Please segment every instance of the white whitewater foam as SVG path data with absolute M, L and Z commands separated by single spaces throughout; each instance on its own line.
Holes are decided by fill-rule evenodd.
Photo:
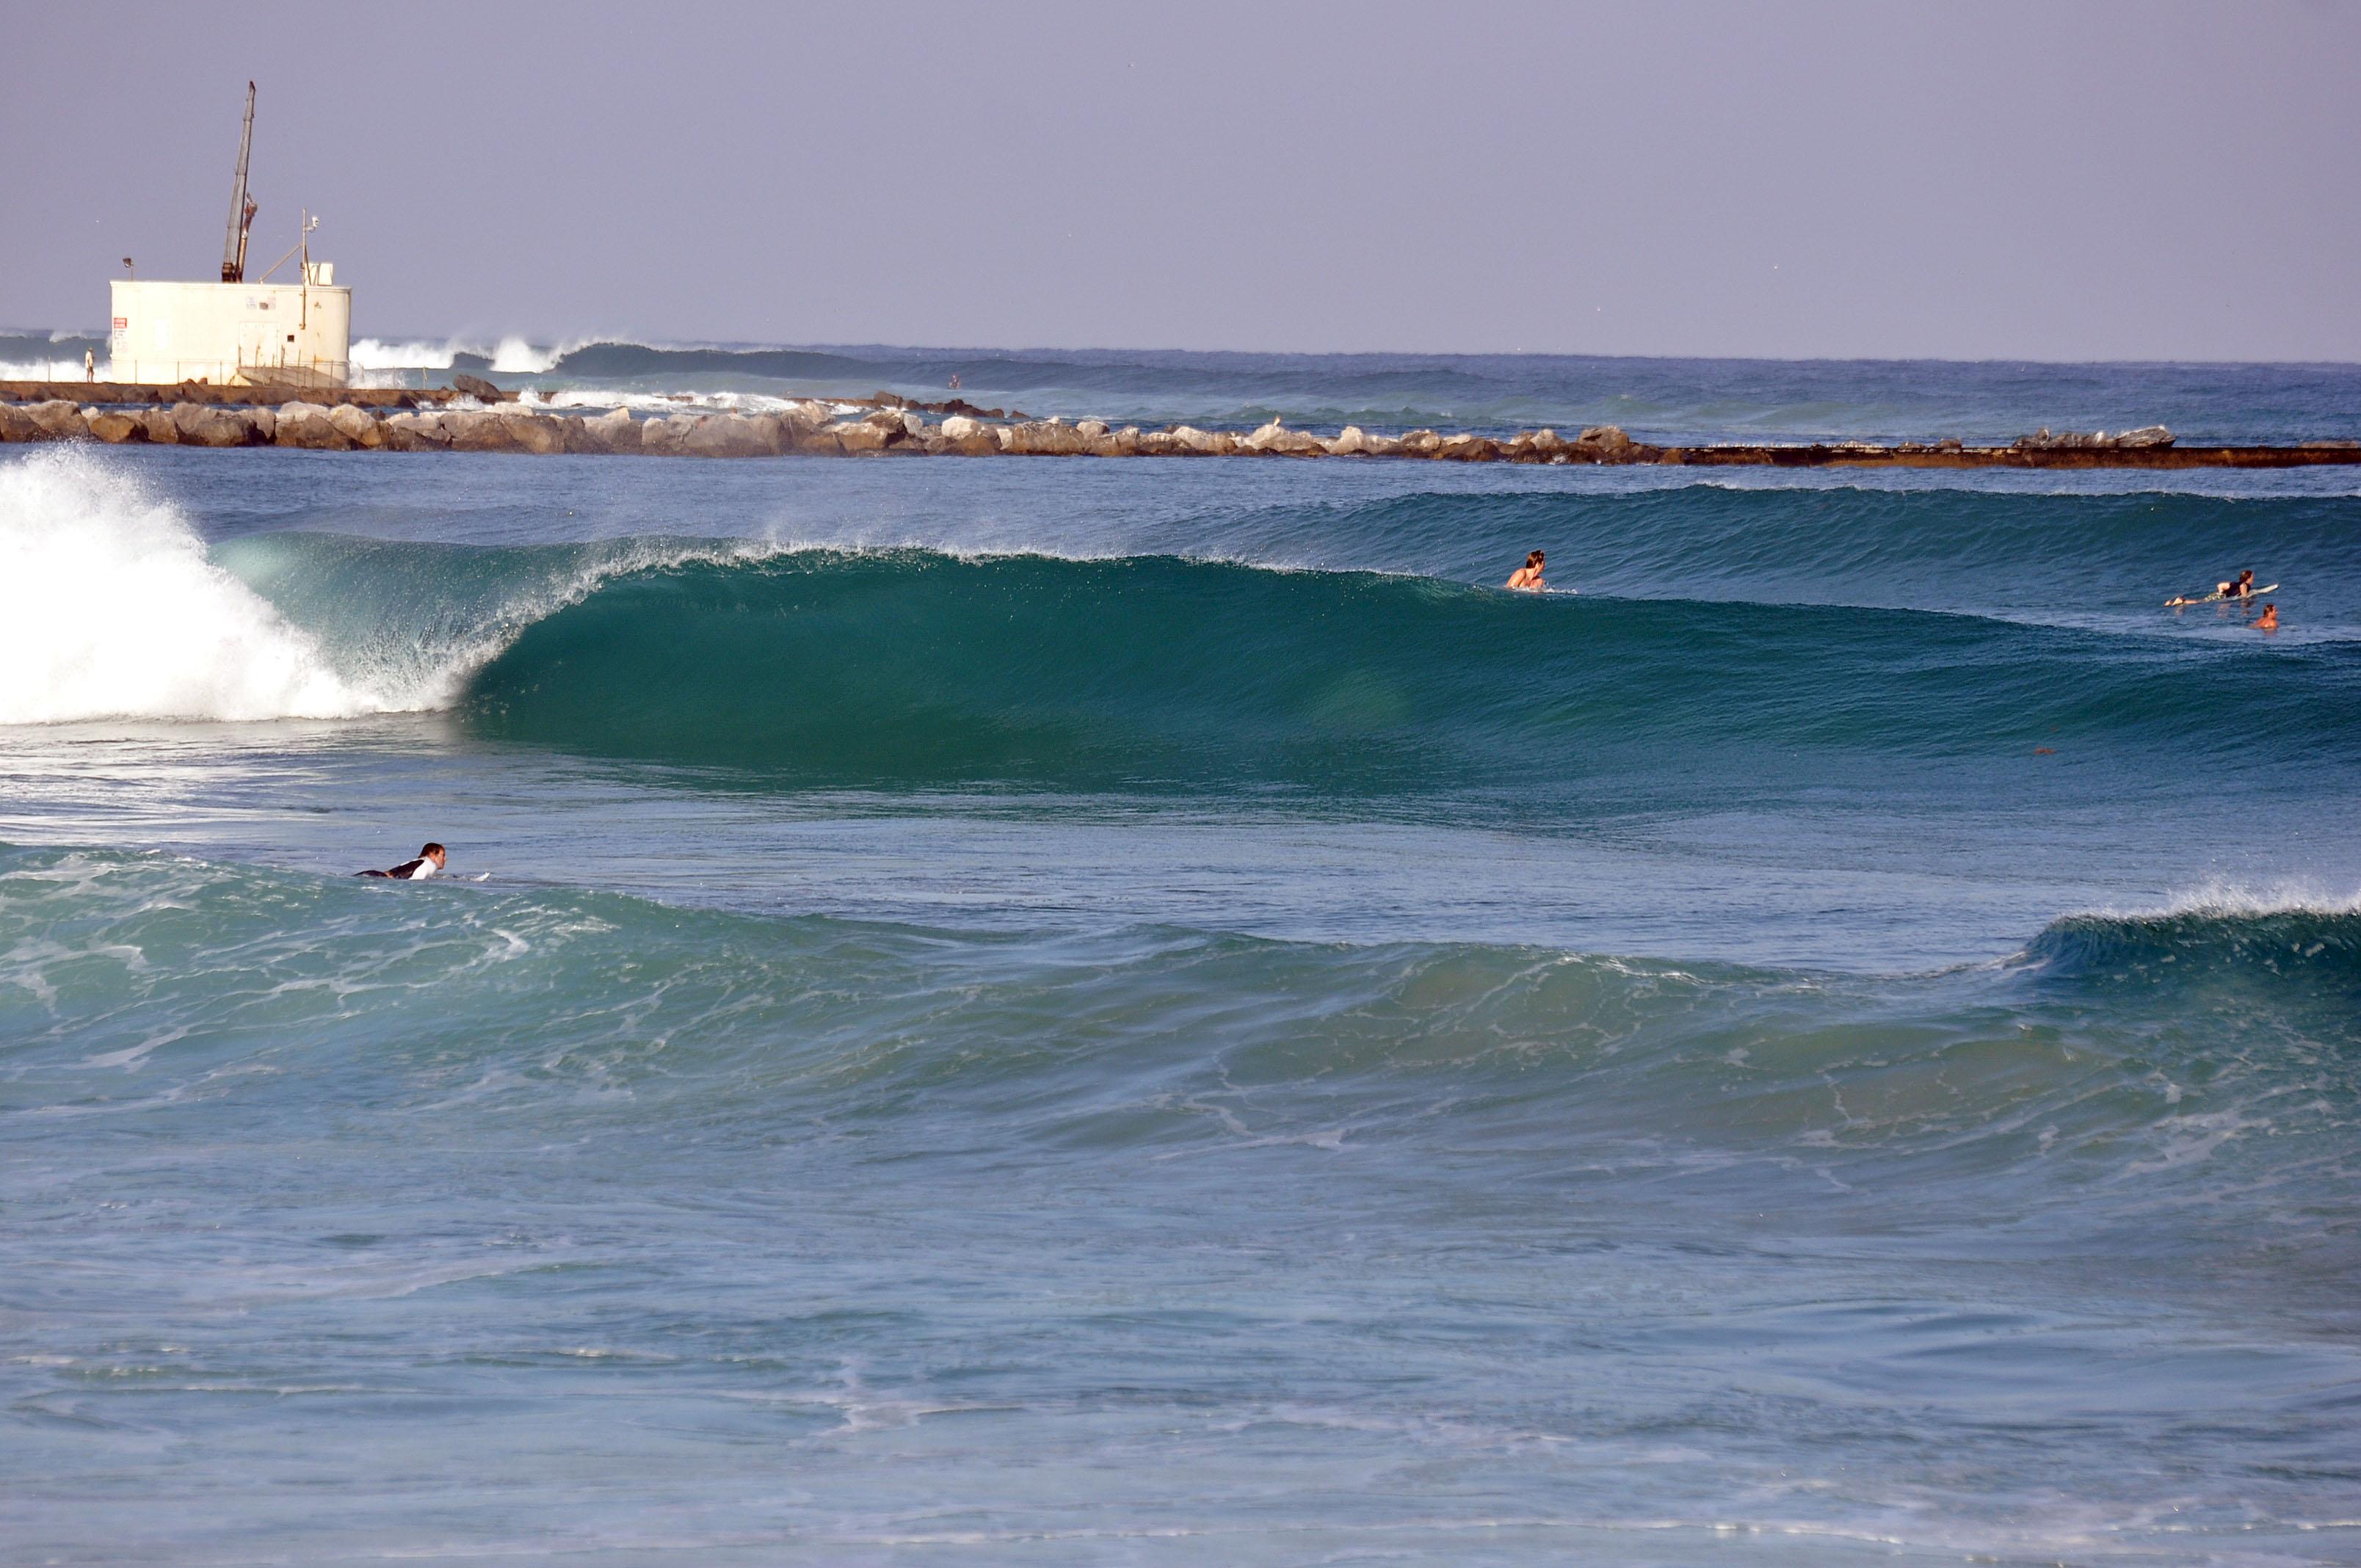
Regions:
M 2076 913 L 2081 915 L 2124 920 L 2167 919 L 2182 916 L 2264 916 L 2277 915 L 2361 915 L 2361 890 L 2340 894 L 2314 882 L 2285 879 L 2262 885 L 2216 877 L 2170 894 L 2159 904 L 2135 906 L 2105 905 Z
M 453 341 L 438 345 L 410 341 L 388 342 L 372 338 L 364 338 L 349 345 L 349 359 L 354 367 L 364 370 L 449 369 L 460 346 Z
M 291 625 L 263 598 L 207 559 L 203 540 L 179 513 L 93 456 L 69 450 L 43 452 L 0 466 L 0 582 L 6 583 L 11 603 L 0 624 L 0 724 L 43 723 L 119 717 L 239 720 L 353 716 L 394 706 L 339 677 L 311 636 Z
M 494 373 L 539 374 L 550 370 L 571 345 L 563 345 L 548 349 L 538 348 L 520 336 L 503 337 L 491 356 L 491 369 Z
M 445 707 L 460 699 L 471 674 L 506 650 L 527 627 L 585 599 L 617 577 L 701 563 L 745 564 L 811 551 L 860 553 L 868 546 L 754 538 L 720 542 L 642 541 L 594 548 L 546 576 L 519 583 L 456 627 L 387 624 L 368 604 L 333 606 L 318 628 L 297 623 L 236 575 L 212 561 L 203 540 L 181 514 L 96 453 L 52 447 L 0 465 L 0 569 L 16 599 L 0 628 L 0 726 L 126 718 L 238 721 L 338 718 Z
M 810 402 L 824 403 L 837 419 L 867 412 L 868 406 L 829 400 L 732 391 L 700 391 L 687 392 L 632 391 L 593 386 L 577 386 L 549 392 L 547 400 L 552 407 L 609 410 L 620 407 L 663 414 L 721 411 L 752 414 L 780 411 Z
M 410 369 L 449 370 L 458 354 L 467 353 L 489 358 L 492 373 L 539 374 L 548 371 L 567 353 L 591 339 L 569 340 L 549 347 L 537 346 L 524 337 L 511 334 L 501 337 L 496 345 L 488 347 L 480 342 L 456 337 L 438 342 L 363 338 L 350 345 L 350 361 L 357 369 L 369 372 Z
M 77 355 L 71 359 L 21 361 L 0 361 L 0 380 L 76 381 L 82 379 L 84 367 Z M 102 374 L 105 373 L 108 361 L 101 358 L 97 366 Z

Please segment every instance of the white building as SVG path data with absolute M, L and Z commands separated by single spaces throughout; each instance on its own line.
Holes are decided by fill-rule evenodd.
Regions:
M 201 380 L 219 385 L 341 386 L 349 380 L 350 290 L 334 285 L 332 263 L 305 262 L 302 281 L 292 283 L 115 280 L 113 292 L 110 378 L 117 382 L 167 384 Z

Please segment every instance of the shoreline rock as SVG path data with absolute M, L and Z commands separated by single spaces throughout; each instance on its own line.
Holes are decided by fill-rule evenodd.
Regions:
M 1931 443 L 1662 447 L 1637 441 L 1615 425 L 1587 427 L 1570 442 L 1550 428 L 1506 438 L 1420 429 L 1394 436 L 1351 426 L 1326 439 L 1273 419 L 1246 433 L 1176 425 L 1154 432 L 1093 420 L 989 419 L 990 411 L 951 412 L 931 424 L 925 408 L 884 395 L 855 404 L 806 400 L 762 414 L 692 411 L 642 418 L 623 407 L 592 417 L 505 402 L 484 408 L 368 406 L 293 400 L 274 406 L 221 406 L 202 398 L 123 410 L 59 399 L 0 405 L 0 444 L 71 440 L 212 447 L 269 446 L 317 451 L 448 451 L 525 455 L 633 455 L 720 458 L 818 455 L 1362 457 L 1470 463 L 1697 466 L 1990 467 L 2271 467 L 2361 464 L 2361 442 L 2312 442 L 2285 446 L 2182 447 L 2163 425 L 2114 433 L 2039 432 L 2004 446 L 1970 446 L 1952 437 Z

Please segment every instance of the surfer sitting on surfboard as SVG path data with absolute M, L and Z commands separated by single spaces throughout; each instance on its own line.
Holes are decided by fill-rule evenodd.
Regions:
M 1508 588 L 1535 591 L 1546 591 L 1546 585 L 1543 579 L 1545 560 L 1544 552 L 1537 549 L 1529 553 L 1524 565 L 1512 573 L 1504 586 Z
M 422 880 L 432 877 L 445 867 L 447 861 L 445 846 L 430 841 L 421 850 L 419 857 L 387 870 L 366 870 L 353 874 L 358 877 L 396 880 Z

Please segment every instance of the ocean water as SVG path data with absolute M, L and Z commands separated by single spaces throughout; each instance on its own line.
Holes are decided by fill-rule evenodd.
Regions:
M 0 1559 L 11 1562 L 1192 1563 L 2361 1563 L 2361 481 L 2356 472 L 1861 476 L 1212 461 L 686 460 L 16 447 L 0 467 Z M 1642 433 L 1946 435 L 2145 423 L 2263 441 L 2361 434 L 2361 372 L 2349 367 L 1813 365 L 684 349 L 500 347 L 549 396 L 727 399 L 939 384 L 1041 413 L 1481 427 L 1614 419 Z M 2276 635 L 2236 609 L 2158 607 L 2243 565 L 2280 585 Z M 451 878 L 402 886 L 354 878 L 444 840 Z M 1550 597 L 1494 587 L 1529 547 L 1550 551 Z
M 675 410 L 685 405 L 763 409 L 807 396 L 858 396 L 880 390 L 927 402 L 954 398 L 1034 416 L 1244 429 L 1276 418 L 1331 433 L 1349 422 L 1391 433 L 1416 427 L 1502 433 L 1550 426 L 1567 433 L 1609 422 L 1653 442 L 1941 439 L 2004 443 L 2038 429 L 2120 431 L 2162 422 L 2192 444 L 2356 439 L 2361 425 L 2361 365 L 2067 365 L 2026 362 L 1768 361 L 1508 355 L 1284 355 L 1132 350 L 985 350 L 865 345 L 791 348 L 741 344 L 680 345 L 604 340 L 482 342 L 392 337 L 357 340 L 352 360 L 360 379 L 380 386 L 444 386 L 454 370 L 478 374 L 565 407 Z M 0 378 L 79 379 L 85 349 L 107 364 L 105 334 L 0 329 Z

